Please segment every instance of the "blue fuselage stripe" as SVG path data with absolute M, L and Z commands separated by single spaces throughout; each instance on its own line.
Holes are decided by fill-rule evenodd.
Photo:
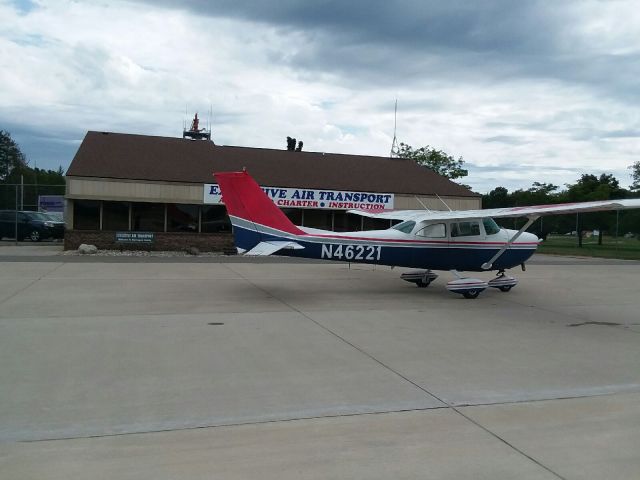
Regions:
M 304 249 L 280 250 L 277 255 L 306 258 L 321 258 L 329 260 L 419 268 L 438 270 L 483 271 L 481 265 L 491 259 L 501 246 L 490 246 L 479 244 L 473 246 L 443 245 L 434 246 L 421 244 L 391 244 L 382 238 L 377 245 L 375 239 L 365 243 L 371 247 L 362 246 L 362 242 L 354 242 L 349 250 L 349 240 L 313 237 L 313 241 L 302 236 L 289 235 L 283 236 L 258 232 L 235 224 L 233 228 L 236 246 L 248 251 L 261 241 L 290 240 L 302 245 Z M 509 248 L 494 262 L 492 270 L 497 270 L 513 268 L 527 261 L 535 251 L 535 247 L 525 248 L 521 247 Z

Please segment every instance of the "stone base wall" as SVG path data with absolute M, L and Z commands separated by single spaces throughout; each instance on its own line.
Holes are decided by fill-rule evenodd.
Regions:
M 222 252 L 233 255 L 236 251 L 233 242 L 232 234 L 228 232 L 222 233 L 203 233 L 199 234 L 189 233 L 170 233 L 156 232 L 154 242 L 149 244 L 139 243 L 115 243 L 115 231 L 66 230 L 64 240 L 64 250 L 76 250 L 82 243 L 94 245 L 99 249 L 118 250 L 176 251 L 184 251 L 191 247 L 195 247 L 202 252 Z

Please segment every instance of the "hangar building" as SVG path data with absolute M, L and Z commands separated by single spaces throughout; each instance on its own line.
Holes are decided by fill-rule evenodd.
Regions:
M 203 251 L 233 250 L 230 225 L 211 172 L 247 170 L 292 220 L 294 224 L 338 231 L 363 230 L 389 227 L 390 223 L 345 213 L 349 208 L 384 209 L 446 209 L 444 202 L 452 209 L 481 209 L 481 196 L 409 160 L 396 158 L 214 145 L 212 141 L 90 131 L 86 135 L 66 174 L 67 231 L 65 237 L 65 249 L 76 249 L 82 242 L 109 249 L 130 248 L 134 244 L 139 248 L 159 250 L 182 250 L 193 246 Z

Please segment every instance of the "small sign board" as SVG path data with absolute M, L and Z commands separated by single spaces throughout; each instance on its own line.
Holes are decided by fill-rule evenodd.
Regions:
M 116 243 L 120 243 L 149 244 L 153 243 L 155 239 L 155 234 L 152 232 L 115 232 L 115 239 Z
M 55 212 L 64 213 L 64 195 L 38 195 L 38 210 L 41 212 Z

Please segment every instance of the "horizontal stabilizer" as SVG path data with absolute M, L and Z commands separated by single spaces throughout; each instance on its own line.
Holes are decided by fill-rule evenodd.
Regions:
M 258 244 L 252 249 L 245 253 L 246 256 L 267 256 L 272 254 L 280 250 L 285 249 L 303 249 L 304 247 L 296 242 L 290 241 L 263 241 Z

